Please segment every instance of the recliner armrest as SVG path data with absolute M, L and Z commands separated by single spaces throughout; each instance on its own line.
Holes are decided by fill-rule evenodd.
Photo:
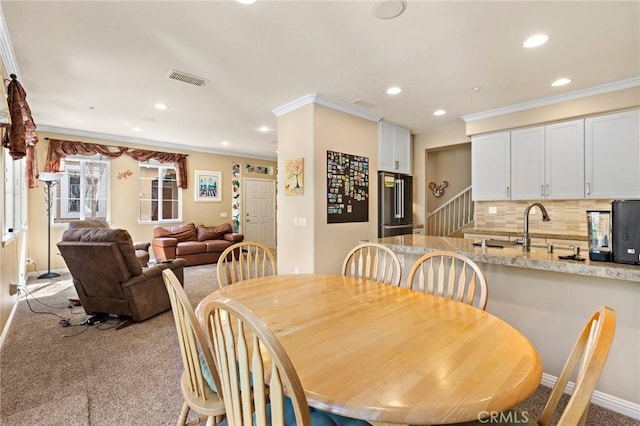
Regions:
M 223 235 L 224 239 L 233 243 L 241 242 L 245 239 L 243 234 L 233 233 L 227 233 Z
M 165 247 L 174 247 L 176 246 L 178 242 L 177 238 L 169 237 L 157 237 L 152 240 L 154 246 Z
M 136 250 L 140 250 L 149 251 L 149 248 L 151 244 L 150 242 L 133 242 L 134 249 Z

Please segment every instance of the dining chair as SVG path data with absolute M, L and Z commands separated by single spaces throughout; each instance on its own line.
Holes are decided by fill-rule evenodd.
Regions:
M 573 390 L 560 416 L 556 426 L 585 426 L 591 397 L 606 362 L 615 333 L 616 323 L 616 315 L 615 310 L 607 306 L 602 306 L 590 316 L 571 352 L 555 384 L 552 389 L 548 400 L 539 417 L 535 419 L 529 414 L 519 414 L 514 410 L 492 418 L 490 422 L 486 419 L 458 424 L 458 426 L 486 425 L 487 424 L 509 425 L 513 424 L 546 426 L 550 423 L 570 378 L 575 377 L 575 382 Z M 511 423 L 503 421 L 508 419 Z
M 248 279 L 273 275 L 277 275 L 277 267 L 275 257 L 271 251 L 261 243 L 249 241 L 244 241 L 233 244 L 223 251 L 217 263 L 217 275 L 218 283 L 220 287 Z
M 382 244 L 374 243 L 362 243 L 350 250 L 345 257 L 342 268 L 342 275 L 368 279 L 396 286 L 400 286 L 401 276 L 401 264 L 397 255 L 390 249 Z
M 194 311 L 176 275 L 169 269 L 165 269 L 162 274 L 169 297 L 176 326 L 184 370 L 181 377 L 180 385 L 184 400 L 177 424 L 179 426 L 185 426 L 196 425 L 206 420 L 206 426 L 212 426 L 220 422 L 225 417 L 225 408 L 222 400 L 213 389 L 220 389 L 220 383 L 212 356 L 199 323 L 196 318 Z M 196 419 L 186 422 L 191 410 L 203 415 Z
M 255 425 L 272 425 L 327 426 L 338 425 L 363 426 L 369 423 L 336 415 L 308 407 L 304 390 L 294 367 L 284 348 L 268 326 L 251 310 L 237 301 L 226 297 L 218 297 L 202 307 L 207 326 L 207 335 L 211 344 L 221 383 L 222 395 L 226 409 L 228 426 Z
M 475 306 L 480 309 L 485 310 L 488 296 L 488 290 L 486 278 L 476 263 L 467 257 L 458 253 L 441 251 L 427 253 L 417 260 L 409 271 L 407 283 L 408 287 L 414 290 L 448 298 Z

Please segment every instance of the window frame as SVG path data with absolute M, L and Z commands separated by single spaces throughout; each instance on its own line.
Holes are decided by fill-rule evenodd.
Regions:
M 139 162 L 139 174 L 138 183 L 139 187 L 138 210 L 138 224 L 159 224 L 183 223 L 183 190 L 177 186 L 177 175 L 178 171 L 175 163 L 164 163 L 154 160 Z M 173 170 L 176 177 L 175 186 L 177 197 L 177 218 L 163 219 L 164 191 L 158 191 L 156 200 L 158 208 L 158 219 L 152 220 L 153 214 L 148 215 L 150 219 L 146 220 L 142 218 L 143 212 L 143 202 L 154 202 L 153 194 L 146 198 L 142 197 L 146 195 L 143 191 L 143 180 L 154 180 L 144 175 L 143 169 L 157 169 L 156 179 L 161 182 L 166 174 L 162 171 Z

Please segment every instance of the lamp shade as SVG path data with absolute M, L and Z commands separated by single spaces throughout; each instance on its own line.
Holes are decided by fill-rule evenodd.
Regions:
M 49 181 L 55 181 L 60 180 L 64 173 L 58 172 L 42 172 L 40 173 L 39 174 L 39 180 L 46 182 Z

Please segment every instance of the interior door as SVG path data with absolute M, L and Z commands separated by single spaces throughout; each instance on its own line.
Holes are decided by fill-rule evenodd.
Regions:
M 276 249 L 275 234 L 275 181 L 271 180 L 246 178 L 243 180 L 244 186 L 244 215 L 243 232 L 245 241 L 254 241 L 259 242 L 271 249 Z

